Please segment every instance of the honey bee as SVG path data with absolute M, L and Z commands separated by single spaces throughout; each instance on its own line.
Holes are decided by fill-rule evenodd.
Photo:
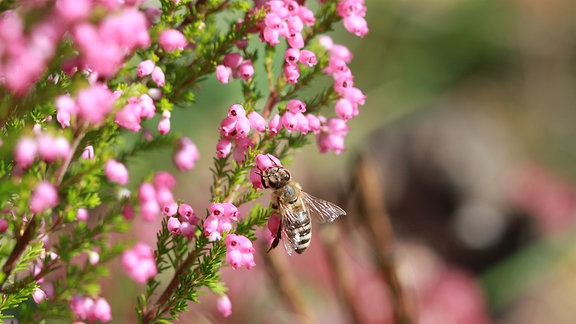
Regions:
M 273 212 L 278 213 L 281 217 L 281 222 L 272 244 L 268 251 L 278 246 L 281 237 L 284 247 L 290 256 L 294 250 L 299 254 L 303 253 L 310 245 L 312 224 L 311 221 L 312 216 L 322 222 L 330 222 L 341 216 L 346 215 L 346 211 L 334 204 L 308 194 L 302 190 L 300 185 L 292 179 L 289 171 L 283 167 L 275 164 L 271 167 L 259 173 L 263 187 L 272 189 L 271 205 Z

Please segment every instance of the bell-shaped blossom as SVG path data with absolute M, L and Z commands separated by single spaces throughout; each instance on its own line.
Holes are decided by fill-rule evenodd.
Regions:
M 174 235 L 178 235 L 182 233 L 181 232 L 180 227 L 181 229 L 181 223 L 177 217 L 171 217 L 168 219 L 167 226 L 167 227 L 170 233 Z
M 217 309 L 220 314 L 224 317 L 229 317 L 232 313 L 232 304 L 228 296 L 224 294 L 219 297 L 217 303 Z
M 299 69 L 297 65 L 286 65 L 284 68 L 284 75 L 288 83 L 293 85 L 297 83 L 300 73 Z
M 285 55 L 285 60 L 286 64 L 290 65 L 294 65 L 295 64 L 299 61 L 300 57 L 300 53 L 299 49 L 295 48 L 290 48 L 286 50 Z
M 179 140 L 175 153 L 173 157 L 173 161 L 177 168 L 182 171 L 186 171 L 192 169 L 195 165 L 196 161 L 200 158 L 199 152 L 196 146 L 190 139 L 184 137 Z
M 289 111 L 295 114 L 298 113 L 302 113 L 306 111 L 306 104 L 303 102 L 299 100 L 290 100 L 289 102 L 288 100 L 287 106 L 286 106 Z
M 246 112 L 243 106 L 239 104 L 234 104 L 230 106 L 228 112 L 228 117 L 233 119 L 235 120 L 239 118 L 244 117 L 246 116 Z
M 256 130 L 261 133 L 265 132 L 266 128 L 266 121 L 258 112 L 254 111 L 253 111 L 248 114 L 248 119 L 250 123 L 250 126 Z
M 216 156 L 219 158 L 225 158 L 230 152 L 232 147 L 232 143 L 230 139 L 225 137 L 224 137 L 219 140 L 219 141 L 216 146 Z
M 92 145 L 89 145 L 84 148 L 84 149 L 81 156 L 82 156 L 83 159 L 90 159 L 90 160 L 94 159 L 94 149 Z
M 147 245 L 143 243 L 137 243 L 134 247 L 125 251 L 122 256 L 122 264 L 125 271 L 132 279 L 138 283 L 143 284 L 153 277 L 157 275 L 157 268 L 155 263 L 154 254 L 151 248 Z
M 34 189 L 31 196 L 30 201 L 29 208 L 32 213 L 37 214 L 44 211 L 49 208 L 54 208 L 58 203 L 58 194 L 56 189 L 51 183 L 47 182 L 40 182 Z
M 253 65 L 251 61 L 244 61 L 238 68 L 238 73 L 239 77 L 245 81 L 249 81 L 252 77 L 254 73 L 254 69 Z
M 281 119 L 280 115 L 276 114 L 270 119 L 268 126 L 270 136 L 271 135 L 277 135 L 281 129 L 282 128 Z
M 307 50 L 301 50 L 299 58 L 299 62 L 307 66 L 311 67 L 317 64 L 318 62 L 315 53 L 311 51 Z
M 36 304 L 38 304 L 47 299 L 46 293 L 41 289 L 40 288 L 36 288 L 33 292 L 32 295 L 33 299 Z
M 104 168 L 104 172 L 107 177 L 109 181 L 117 183 L 121 185 L 127 185 L 129 176 L 127 168 L 121 163 L 112 159 L 107 161 Z
M 175 216 L 178 210 L 178 204 L 175 202 L 165 203 L 161 208 L 161 211 L 164 216 Z
M 228 84 L 230 80 L 231 74 L 232 76 L 232 69 L 223 65 L 218 65 L 216 68 L 216 76 L 217 80 L 223 84 Z
M 129 103 L 118 111 L 115 116 L 115 122 L 116 124 L 133 132 L 138 132 L 141 128 L 141 113 L 142 109 L 140 105 L 136 103 Z
M 115 100 L 111 91 L 102 85 L 97 84 L 79 91 L 76 100 L 78 111 L 78 116 L 82 119 L 90 123 L 97 125 L 103 122 L 106 116 L 111 112 L 114 100 Z
M 335 108 L 336 113 L 339 117 L 343 119 L 348 120 L 352 119 L 354 116 L 354 108 L 352 103 L 348 100 L 344 98 L 340 98 L 336 103 Z
M 161 32 L 159 38 L 159 44 L 161 48 L 165 51 L 169 53 L 178 50 L 182 50 L 187 46 L 188 42 L 185 37 L 180 31 L 173 29 L 169 29 Z
M 166 109 L 163 113 L 161 118 L 158 124 L 158 130 L 160 134 L 164 135 L 168 133 L 170 131 L 171 127 L 171 119 L 170 121 L 171 113 L 167 110 Z
M 165 76 L 163 70 L 159 67 L 157 66 L 153 68 L 152 75 L 152 79 L 159 87 L 163 87 L 165 84 Z
M 237 119 L 235 126 L 235 133 L 237 138 L 243 138 L 247 136 L 250 130 L 250 121 L 247 117 L 242 117 Z
M 145 60 L 141 62 L 140 62 L 137 68 L 137 75 L 138 77 L 142 77 L 150 75 L 153 71 L 156 65 L 155 64 L 152 60 Z
M 195 226 L 199 223 L 199 220 L 196 215 L 193 209 L 190 205 L 183 203 L 181 203 L 178 209 L 178 214 L 185 220 L 189 223 Z
M 17 165 L 24 169 L 32 165 L 38 153 L 38 145 L 35 139 L 28 137 L 21 137 L 18 141 L 15 147 L 14 154 L 14 159 Z

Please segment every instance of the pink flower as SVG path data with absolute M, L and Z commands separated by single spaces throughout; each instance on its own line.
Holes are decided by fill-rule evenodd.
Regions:
M 84 208 L 78 208 L 77 213 L 77 217 L 75 218 L 79 221 L 87 221 L 88 219 L 88 211 Z
M 307 134 L 310 130 L 308 120 L 304 114 L 302 113 L 296 113 L 295 116 L 297 121 L 297 125 L 296 129 L 300 131 L 303 134 Z
M 165 51 L 170 53 L 176 50 L 182 50 L 187 46 L 188 42 L 185 37 L 180 31 L 173 29 L 169 29 L 161 32 L 159 38 L 159 44 L 161 48 Z
M 229 317 L 232 313 L 232 305 L 230 300 L 228 296 L 226 295 L 221 295 L 218 300 L 217 303 L 217 308 L 220 314 L 224 317 Z
M 170 122 L 171 113 L 167 110 L 163 111 L 163 115 L 158 124 L 158 130 L 160 134 L 164 135 L 168 133 L 170 131 L 171 127 L 171 120 Z
M 54 208 L 58 203 L 58 194 L 55 187 L 51 183 L 47 182 L 42 182 L 37 185 L 33 191 L 30 199 L 30 203 L 29 207 L 32 213 L 37 214 L 44 211 L 49 208 Z
M 69 23 L 77 21 L 81 21 L 89 15 L 92 8 L 92 2 L 89 0 L 57 0 L 56 3 L 55 9 L 57 16 L 65 22 Z
M 77 109 L 76 104 L 72 98 L 68 95 L 61 95 L 56 98 L 55 104 L 57 109 L 57 119 L 63 128 L 70 127 L 70 121 L 72 116 L 77 114 Z
M 343 20 L 345 28 L 350 32 L 354 34 L 359 37 L 364 37 L 369 31 L 366 20 L 362 17 L 358 16 L 348 16 L 350 17 L 345 17 Z
M 148 119 L 152 118 L 155 116 L 156 108 L 153 99 L 147 94 L 143 94 L 138 98 L 132 98 L 140 105 L 141 109 L 141 112 L 140 117 Z
M 286 50 L 285 55 L 285 60 L 286 64 L 291 65 L 293 65 L 297 63 L 300 57 L 300 52 L 298 49 L 294 48 L 290 48 Z
M 353 118 L 354 114 L 354 108 L 352 103 L 348 100 L 344 98 L 337 100 L 335 107 L 336 114 L 341 118 L 347 120 L 349 120 Z
M 45 300 L 47 298 L 46 294 L 42 289 L 38 288 L 37 288 L 33 291 L 32 295 L 33 299 L 36 304 L 38 304 Z
M 302 113 L 306 111 L 306 104 L 303 102 L 299 100 L 290 100 L 287 104 L 287 109 L 291 112 L 295 114 L 298 113 Z
M 160 215 L 160 206 L 156 200 L 148 200 L 141 203 L 140 208 L 140 214 L 144 221 L 149 221 L 147 222 L 153 221 L 156 217 Z
M 222 120 L 222 121 L 219 128 L 221 135 L 226 136 L 234 136 L 235 134 L 236 128 L 236 118 L 234 117 L 227 117 Z
M 190 139 L 184 137 L 179 140 L 173 159 L 175 166 L 181 171 L 186 171 L 191 169 L 195 166 L 195 162 L 199 159 L 200 155 L 196 146 Z
M 112 106 L 115 99 L 109 89 L 108 89 L 102 85 L 94 85 L 90 87 L 80 90 L 77 96 L 76 100 L 78 111 L 78 116 L 82 119 L 90 123 L 97 125 L 101 123 L 110 112 L 112 110 Z
M 354 104 L 364 105 L 366 97 L 360 89 L 353 87 L 351 87 L 344 92 L 344 97 Z
M 87 320 L 95 301 L 88 297 L 83 297 L 79 295 L 73 295 L 69 303 L 71 309 L 78 319 L 83 320 Z
M 339 2 L 337 8 L 338 13 L 342 18 L 353 16 L 359 16 L 364 17 L 366 12 L 366 8 L 364 5 L 364 0 L 344 0 Z
M 229 68 L 223 65 L 218 65 L 216 68 L 216 76 L 217 80 L 223 84 L 228 84 L 229 82 L 230 77 L 232 74 L 232 70 Z
M 208 240 L 212 242 L 221 239 L 221 234 L 218 230 L 218 225 L 219 221 L 217 217 L 216 216 L 210 215 L 205 220 L 203 224 L 204 230 L 204 234 L 208 239 Z
M 254 144 L 249 137 L 245 137 L 241 138 L 237 138 L 236 141 L 236 145 L 235 149 L 233 153 L 233 157 L 236 162 L 240 164 L 243 163 L 250 147 L 254 147 Z
M 235 69 L 238 68 L 243 61 L 243 58 L 240 53 L 239 53 L 233 52 L 235 53 L 230 53 L 225 56 L 223 60 L 223 65 L 231 69 Z
M 269 218 L 267 223 L 267 227 L 273 237 L 276 237 L 277 233 L 278 233 L 278 229 L 281 223 L 281 216 L 277 213 L 273 213 Z
M 179 206 L 178 210 L 178 214 L 183 218 L 190 223 L 194 225 L 197 225 L 199 220 L 198 220 L 193 209 L 190 205 L 183 203 Z
M 258 154 L 255 159 L 255 164 L 257 169 L 263 172 L 272 167 L 281 167 L 282 165 L 279 159 L 271 154 Z
M 237 138 L 242 138 L 246 137 L 250 130 L 250 121 L 247 117 L 242 117 L 237 119 L 235 126 L 235 133 Z
M 153 277 L 157 275 L 157 269 L 154 258 L 154 254 L 151 248 L 147 245 L 143 243 L 137 243 L 133 248 L 125 251 L 122 256 L 122 264 L 125 271 L 132 279 L 138 283 L 143 284 Z
M 108 302 L 104 298 L 100 297 L 95 300 L 93 307 L 92 307 L 87 320 L 93 321 L 108 322 L 112 320 L 111 308 Z
M 281 123 L 281 119 L 280 115 L 276 114 L 270 119 L 268 126 L 269 132 L 272 135 L 277 135 L 282 127 Z
M 38 151 L 41 158 L 48 163 L 53 162 L 59 159 L 63 159 L 67 158 L 70 153 L 70 144 L 66 138 L 62 136 L 58 136 L 57 138 L 53 138 L 51 135 L 45 134 L 41 134 L 38 138 Z
M 1 234 L 5 233 L 8 228 L 9 223 L 8 222 L 6 219 L 2 218 L 0 218 L 0 234 Z
M 92 145 L 89 145 L 85 147 L 82 153 L 82 158 L 85 159 L 94 159 L 94 149 Z
M 225 137 L 222 137 L 217 144 L 216 149 L 216 156 L 219 158 L 225 158 L 230 153 L 232 145 L 231 140 Z
M 142 77 L 147 76 L 151 74 L 155 67 L 155 63 L 151 60 L 146 60 L 139 63 L 137 70 L 137 75 L 138 77 Z
M 299 60 L 300 62 L 301 63 L 307 66 L 311 67 L 317 64 L 318 62 L 315 53 L 311 51 L 307 50 L 302 50 L 300 54 Z
M 255 252 L 252 243 L 249 239 L 244 236 L 232 234 L 227 234 L 225 241 L 227 249 L 226 250 L 226 258 L 227 262 L 231 265 L 234 270 L 238 269 L 240 267 L 245 266 L 248 270 L 255 266 L 253 253 Z
M 121 185 L 127 185 L 129 176 L 128 171 L 125 166 L 121 163 L 112 159 L 107 161 L 104 168 L 104 172 L 106 175 L 109 181 L 117 183 Z
M 153 183 L 156 188 L 165 188 L 172 189 L 176 186 L 177 182 L 175 177 L 170 173 L 165 171 L 160 171 L 155 174 L 153 179 Z
M 133 132 L 138 132 L 141 128 L 141 113 L 142 109 L 140 105 L 135 103 L 129 103 L 118 111 L 115 116 L 115 122 L 116 124 Z
M 14 156 L 15 161 L 20 167 L 24 169 L 32 165 L 34 161 L 38 151 L 38 147 L 37 142 L 33 139 L 29 137 L 21 137 L 18 141 L 15 147 Z
M 293 32 L 288 38 L 288 45 L 289 43 L 290 47 L 300 49 L 304 47 L 304 40 L 301 32 Z
M 167 223 L 167 227 L 171 234 L 176 235 L 181 234 L 180 227 L 181 229 L 181 222 L 175 217 L 170 217 Z
M 243 106 L 239 104 L 234 104 L 230 106 L 228 112 L 228 117 L 233 119 L 235 120 L 241 117 L 245 117 L 246 116 L 246 112 Z
M 252 184 L 254 189 L 263 189 L 261 173 L 256 167 L 253 167 L 250 172 L 249 178 Z
M 291 111 L 286 111 L 282 117 L 282 125 L 290 132 L 297 129 L 298 121 L 294 113 L 290 112 Z
M 254 73 L 254 69 L 253 65 L 251 61 L 244 61 L 238 68 L 238 73 L 240 77 L 241 78 L 245 81 L 249 81 L 253 75 Z
M 161 209 L 162 214 L 165 216 L 171 216 L 176 215 L 176 214 L 178 210 L 178 205 L 176 202 L 172 202 L 170 203 L 164 204 Z
M 297 83 L 300 73 L 299 69 L 297 65 L 286 65 L 284 68 L 284 75 L 288 83 L 293 85 Z
M 160 67 L 156 66 L 155 66 L 152 72 L 152 79 L 159 87 L 163 87 L 165 84 L 165 77 L 164 73 Z
M 266 121 L 258 112 L 254 111 L 253 111 L 248 114 L 248 119 L 250 123 L 250 126 L 259 132 L 263 133 L 266 129 Z

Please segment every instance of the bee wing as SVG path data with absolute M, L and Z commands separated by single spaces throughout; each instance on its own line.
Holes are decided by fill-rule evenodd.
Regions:
M 336 205 L 332 203 L 319 198 L 313 196 L 305 192 L 302 192 L 302 198 L 307 209 L 312 217 L 316 218 L 323 223 L 327 222 L 331 222 L 340 216 L 346 215 L 346 213 L 343 209 Z

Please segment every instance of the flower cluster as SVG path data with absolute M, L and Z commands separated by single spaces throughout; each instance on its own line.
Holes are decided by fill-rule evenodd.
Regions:
M 314 14 L 309 8 L 304 5 L 300 5 L 297 1 L 291 0 L 272 0 L 264 3 L 267 13 L 263 21 L 260 25 L 260 36 L 261 40 L 273 46 L 280 43 L 280 37 L 286 38 L 288 43 L 291 48 L 299 49 L 304 47 L 304 41 L 302 33 L 304 25 L 313 26 L 316 20 Z
M 366 8 L 364 4 L 364 0 L 343 0 L 337 5 L 338 14 L 343 18 L 343 22 L 346 29 L 357 36 L 362 37 L 366 35 L 369 31 L 366 20 L 365 21 Z
M 157 275 L 157 269 L 152 249 L 147 245 L 143 243 L 137 243 L 133 248 L 125 251 L 122 256 L 122 264 L 125 271 L 135 282 L 142 284 L 146 283 L 150 279 Z
M 149 119 L 155 116 L 156 108 L 153 99 L 147 94 L 143 94 L 139 97 L 132 97 L 128 99 L 128 103 L 115 114 L 115 123 L 121 127 L 125 128 L 133 132 L 138 132 L 141 128 L 141 124 L 142 118 Z
M 225 84 L 229 83 L 230 77 L 237 78 L 247 81 L 251 79 L 254 73 L 254 68 L 252 62 L 243 58 L 240 53 L 228 53 L 224 58 L 222 63 L 216 67 L 216 77 L 221 83 Z
M 37 156 L 45 162 L 47 163 L 51 163 L 68 158 L 71 153 L 70 144 L 66 137 L 61 135 L 55 136 L 51 134 L 39 132 L 36 137 L 30 137 L 26 136 L 19 139 L 14 150 L 14 159 L 17 166 L 21 169 L 25 169 L 31 166 L 35 161 Z
M 205 237 L 208 237 L 209 241 L 216 241 L 221 239 L 223 233 L 228 232 L 232 229 L 232 221 L 238 221 L 239 213 L 237 207 L 230 203 L 211 203 L 209 209 L 209 216 L 205 220 L 203 224 Z
M 248 269 L 250 269 L 256 265 L 254 261 L 254 254 L 255 250 L 253 246 L 251 241 L 246 237 L 241 235 L 232 234 L 228 234 L 225 239 L 226 247 L 226 260 L 232 267 L 235 270 L 240 267 L 244 266 Z
M 104 84 L 95 83 L 86 88 L 80 90 L 77 95 L 75 100 L 68 95 L 61 95 L 56 99 L 57 119 L 63 128 L 73 126 L 76 118 L 81 122 L 86 122 L 95 125 L 100 125 L 112 110 L 114 102 L 120 93 L 113 94 Z
M 165 75 L 162 69 L 155 64 L 152 60 L 145 60 L 138 64 L 137 73 L 137 77 L 143 77 L 151 75 L 152 79 L 156 84 L 157 86 L 162 87 L 165 85 Z
M 167 208 L 170 209 L 175 202 L 172 190 L 176 184 L 176 179 L 169 172 L 160 172 L 156 173 L 152 182 L 143 182 L 139 187 L 138 194 L 138 198 L 140 205 L 140 214 L 145 221 L 153 221 L 156 217 L 160 215 L 161 211 Z
M 182 235 L 189 239 L 193 238 L 195 234 L 194 229 L 198 225 L 199 221 L 193 209 L 190 205 L 184 203 L 178 204 L 174 202 L 174 203 L 165 206 L 162 210 L 162 215 L 169 217 L 167 225 L 168 230 L 174 235 Z
M 108 302 L 104 298 L 100 297 L 93 299 L 86 296 L 74 295 L 70 301 L 70 307 L 72 311 L 75 315 L 78 320 L 83 321 L 96 322 L 94 321 L 104 322 L 108 322 L 112 320 L 111 308 Z
M 105 17 L 97 26 L 85 21 L 76 22 L 71 29 L 73 38 L 78 46 L 80 53 L 80 57 L 75 58 L 75 63 L 79 66 L 91 69 L 97 73 L 102 77 L 111 77 L 116 74 L 123 63 L 125 55 L 131 52 L 137 48 L 145 48 L 149 46 L 151 41 L 148 31 L 148 22 L 145 15 L 135 8 L 121 8 L 123 9 Z M 87 17 L 89 12 L 84 13 Z
M 242 163 L 245 159 L 245 155 L 250 147 L 254 145 L 248 135 L 252 127 L 258 132 L 264 132 L 266 129 L 266 121 L 260 114 L 254 111 L 250 112 L 247 117 L 244 107 L 238 104 L 233 104 L 228 111 L 228 116 L 223 119 L 219 129 L 222 136 L 216 147 L 216 156 L 220 158 L 226 157 L 231 151 L 233 140 L 235 143 L 235 149 L 233 153 L 234 160 L 239 163 Z

